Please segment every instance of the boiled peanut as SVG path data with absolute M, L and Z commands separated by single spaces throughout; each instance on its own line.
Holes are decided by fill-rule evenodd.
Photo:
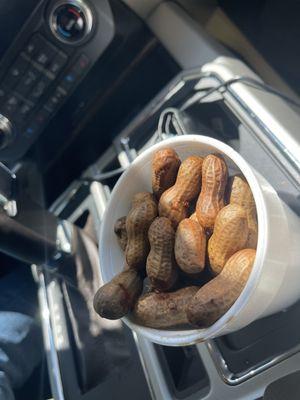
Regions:
M 246 245 L 246 247 L 255 249 L 257 246 L 258 230 L 256 210 L 255 200 L 254 200 L 252 192 L 249 185 L 244 177 L 239 175 L 237 175 L 231 178 L 230 187 L 230 193 L 229 202 L 232 204 L 237 204 L 241 206 L 245 209 L 247 213 L 249 232 L 248 239 Z
M 154 194 L 157 199 L 159 199 L 164 191 L 173 186 L 176 180 L 178 170 L 180 166 L 181 162 L 177 153 L 171 148 L 166 148 L 157 151 L 154 155 L 152 162 L 152 189 Z
M 114 277 L 111 281 L 100 288 L 95 295 L 94 300 L 94 309 L 101 317 L 109 319 L 117 319 L 122 317 L 128 313 L 133 307 L 143 288 L 143 282 L 137 271 L 131 269 L 127 269 Z
M 211 154 L 204 158 L 202 169 L 202 186 L 199 198 L 198 197 L 196 208 L 197 218 L 202 227 L 210 229 L 213 229 L 216 217 L 218 213 L 224 206 L 224 196 L 228 175 L 228 170 L 225 162 L 221 157 Z
M 150 201 L 155 201 L 155 200 L 152 194 L 148 192 L 137 192 L 133 197 L 131 207 L 132 209 L 135 208 L 143 203 L 152 200 Z
M 166 291 L 172 288 L 177 280 L 177 267 L 175 262 L 174 251 L 175 232 L 170 221 L 164 217 L 157 217 L 152 223 L 149 229 L 148 236 L 151 249 L 147 259 L 146 269 L 148 277 L 153 288 L 162 291 Z
M 176 233 L 175 242 L 175 256 L 178 266 L 185 272 L 189 274 L 199 274 L 203 270 L 205 266 L 206 244 L 206 237 L 204 229 L 202 228 L 200 224 L 190 217 L 189 219 L 185 219 L 180 222 L 177 229 Z
M 152 194 L 146 192 L 142 193 L 139 193 L 133 197 L 132 207 L 126 219 L 127 243 L 125 254 L 127 264 L 132 268 L 141 269 L 145 267 L 146 261 L 150 248 L 148 238 L 148 230 L 152 222 L 157 215 L 157 204 Z
M 200 192 L 201 184 L 202 158 L 200 157 L 192 156 L 183 161 L 179 169 L 176 181 L 174 185 L 162 194 L 159 203 L 159 215 L 170 219 L 175 228 L 181 220 L 187 217 L 187 211 L 189 206 L 189 202 L 193 200 Z
M 194 221 L 198 223 L 200 223 L 198 221 L 196 212 L 195 212 L 191 215 L 190 215 L 189 219 Z
M 249 185 L 244 177 L 240 175 L 236 175 L 232 177 L 231 177 L 229 181 L 230 191 L 229 199 L 229 203 L 233 204 L 237 204 L 241 206 L 246 209 L 254 209 L 256 208 L 254 199 Z
M 249 231 L 246 247 L 255 249 L 257 248 L 258 236 L 258 227 L 256 210 L 254 210 L 253 213 L 247 213 L 248 223 Z
M 256 253 L 254 249 L 243 249 L 232 255 L 226 263 L 221 273 L 209 282 L 200 288 L 189 304 L 187 310 L 187 315 L 189 322 L 201 328 L 205 328 L 211 325 L 224 315 L 237 299 L 241 293 L 248 279 L 253 265 Z
M 227 261 L 235 252 L 244 248 L 246 244 L 249 232 L 247 218 L 247 214 L 244 208 L 235 204 L 229 204 L 222 209 L 217 216 L 214 227 L 214 231 L 208 243 L 208 253 L 210 266 L 214 274 L 219 274 Z
M 126 216 L 119 218 L 115 223 L 114 227 L 114 231 L 117 237 L 118 241 L 119 244 L 122 250 L 125 251 L 127 243 L 127 239 L 126 222 Z
M 197 286 L 191 286 L 169 293 L 150 293 L 140 297 L 135 306 L 133 314 L 137 321 L 139 323 L 145 326 L 153 328 L 168 328 L 187 323 L 186 308 L 199 289 Z

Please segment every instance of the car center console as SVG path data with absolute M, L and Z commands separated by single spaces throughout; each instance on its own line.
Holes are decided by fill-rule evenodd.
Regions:
M 55 0 L 40 2 L 0 62 L 0 112 L 11 122 L 11 128 L 4 130 L 0 130 L 0 160 L 10 160 L 19 158 L 25 153 L 50 120 L 67 100 L 83 78 L 92 67 L 113 39 L 115 29 L 111 9 L 107 0 Z
M 290 152 L 288 139 L 292 140 L 298 128 L 296 121 L 300 118 L 285 102 L 271 94 L 249 87 L 241 82 L 224 91 L 218 90 L 205 97 L 213 88 L 236 75 L 258 78 L 241 62 L 231 58 L 221 58 L 215 62 L 205 65 L 200 69 L 180 74 L 155 97 L 149 104 L 115 139 L 111 147 L 75 181 L 53 205 L 52 209 L 58 215 L 75 223 L 88 211 L 92 216 L 98 234 L 102 218 L 111 192 L 117 179 L 116 170 L 127 167 L 137 155 L 156 142 L 174 134 L 201 134 L 219 139 L 233 147 L 255 168 L 268 179 L 283 200 L 299 214 L 300 181 L 299 152 Z M 300 339 L 298 318 L 300 307 L 299 301 L 289 309 L 253 323 L 237 332 L 193 346 L 175 348 L 156 345 L 138 335 L 133 334 L 152 398 L 168 400 L 177 399 L 213 400 L 219 398 L 231 400 L 261 399 L 269 385 L 281 378 L 299 369 L 300 355 Z M 66 376 L 72 374 L 72 389 L 76 378 L 76 365 L 66 358 L 68 353 L 72 354 L 72 333 L 66 323 L 68 318 L 62 307 L 63 302 L 59 280 L 54 276 L 46 276 L 41 269 L 39 276 L 39 285 L 45 299 L 41 306 L 44 315 L 50 315 L 49 320 L 44 321 L 46 336 L 52 344 L 50 353 L 59 367 L 59 374 L 55 389 L 68 392 Z M 268 111 L 278 107 L 286 114 L 281 123 L 289 122 L 290 131 L 284 130 L 280 136 L 274 128 L 281 116 Z M 78 386 L 74 399 L 97 398 L 104 385 L 100 383 L 93 391 L 83 393 Z M 63 338 L 66 344 L 63 353 L 58 350 L 58 343 Z M 250 111 L 243 105 L 246 99 L 249 107 L 254 102 L 258 106 Z M 267 125 L 263 123 L 266 116 L 271 123 Z M 48 360 L 51 369 L 53 361 Z M 294 150 L 300 146 L 296 142 Z

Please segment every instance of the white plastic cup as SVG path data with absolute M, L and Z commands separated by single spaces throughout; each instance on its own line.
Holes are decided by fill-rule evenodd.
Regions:
M 136 324 L 130 316 L 122 318 L 124 322 L 137 333 L 156 343 L 171 346 L 180 346 L 189 345 L 229 333 L 244 327 L 255 320 L 280 311 L 297 301 L 300 297 L 300 219 L 279 197 L 271 185 L 257 172 L 235 151 L 227 145 L 219 141 L 208 137 L 196 135 L 186 135 L 170 138 L 151 147 L 138 156 L 120 178 L 113 190 L 101 226 L 99 250 L 101 272 L 104 283 L 109 281 L 122 270 L 125 262 L 124 255 L 120 249 L 113 228 L 116 219 L 129 213 L 132 198 L 135 193 L 143 191 L 151 191 L 151 162 L 154 154 L 157 150 L 167 147 L 172 147 L 179 155 L 182 160 L 189 156 L 194 155 L 204 156 L 210 153 L 218 153 L 223 154 L 229 168 L 230 174 L 242 172 L 251 187 L 256 204 L 258 219 L 258 243 L 256 257 L 251 274 L 245 287 L 240 296 L 228 311 L 217 321 L 207 329 L 173 329 L 167 330 L 153 329 Z

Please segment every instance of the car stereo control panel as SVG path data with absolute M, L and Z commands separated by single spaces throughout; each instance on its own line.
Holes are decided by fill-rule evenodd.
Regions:
M 28 149 L 50 120 L 61 107 L 75 89 L 91 67 L 97 61 L 114 37 L 114 26 L 111 10 L 106 0 L 57 0 L 53 1 L 41 1 L 1 61 L 0 68 L 0 113 L 9 120 L 12 128 L 8 135 L 6 131 L 0 129 L 0 161 L 13 161 L 21 157 Z

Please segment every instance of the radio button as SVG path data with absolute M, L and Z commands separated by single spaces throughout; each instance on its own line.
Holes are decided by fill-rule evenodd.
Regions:
M 56 52 L 47 42 L 43 40 L 44 43 L 42 47 L 37 53 L 34 58 L 34 59 L 37 63 L 43 67 L 47 67 L 55 57 L 56 56 Z
M 27 44 L 24 50 L 26 55 L 31 58 L 38 52 L 42 44 L 41 43 L 38 35 L 33 35 Z
M 51 83 L 51 81 L 48 77 L 44 76 L 42 76 L 42 78 L 36 84 L 31 91 L 29 95 L 29 100 L 36 102 L 46 91 Z
M 25 120 L 30 114 L 33 108 L 33 106 L 31 104 L 27 103 L 24 102 L 19 109 L 19 113 L 20 119 Z
M 20 102 L 20 100 L 14 95 L 9 95 L 6 99 L 4 103 L 2 105 L 1 110 L 5 116 L 12 116 L 12 115 L 16 110 Z
M 15 87 L 15 86 L 20 80 L 24 75 L 29 66 L 29 63 L 21 56 L 19 56 L 15 62 L 9 70 L 6 75 L 3 82 L 6 87 L 11 88 Z
M 48 70 L 56 76 L 58 75 L 65 65 L 67 61 L 67 56 L 61 53 L 57 53 L 54 59 L 48 68 Z
M 34 86 L 38 80 L 40 76 L 40 72 L 36 69 L 32 67 L 24 74 L 24 75 L 16 88 L 16 92 L 20 94 L 21 96 L 26 97 L 27 95 Z

